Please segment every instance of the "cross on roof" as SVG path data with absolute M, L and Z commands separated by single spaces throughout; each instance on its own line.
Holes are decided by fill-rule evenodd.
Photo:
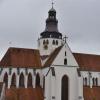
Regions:
M 64 39 L 63 37 L 65 44 L 66 42 L 68 37 L 65 35 Z

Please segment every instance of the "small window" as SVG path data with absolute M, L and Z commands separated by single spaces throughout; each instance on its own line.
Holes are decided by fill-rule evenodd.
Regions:
M 49 42 L 50 41 L 46 40 L 46 44 L 49 44 Z
M 56 40 L 56 45 L 58 45 L 58 40 Z
M 66 55 L 66 50 L 65 52 L 65 57 Z
M 43 44 L 45 44 L 45 40 L 43 40 Z
M 67 65 L 67 59 L 65 57 L 64 61 L 64 65 Z
M 55 45 L 55 41 L 54 39 L 52 44 Z

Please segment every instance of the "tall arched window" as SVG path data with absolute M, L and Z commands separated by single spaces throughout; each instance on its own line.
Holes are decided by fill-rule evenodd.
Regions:
M 12 76 L 11 82 L 11 86 L 16 87 L 16 77 L 15 72 Z
M 65 57 L 64 61 L 64 65 L 67 65 L 67 59 Z
M 45 40 L 43 40 L 43 44 L 45 44 Z
M 69 92 L 68 90 L 69 80 L 67 75 L 64 75 L 62 78 L 62 82 L 61 86 L 62 84 L 61 89 L 61 100 L 68 100 L 69 96 L 68 98 Z
M 55 45 L 55 40 L 53 40 L 52 44 Z
M 32 77 L 31 73 L 29 73 L 28 78 L 28 87 L 32 87 Z
M 4 75 L 4 76 L 3 83 L 4 81 L 6 88 L 8 85 L 8 76 L 7 71 Z
M 25 87 L 24 84 L 24 77 L 23 73 L 21 73 L 19 79 L 19 87 Z
M 56 45 L 58 45 L 58 40 L 56 40 Z
M 46 40 L 46 44 L 49 44 L 49 40 Z
M 37 73 L 36 78 L 36 87 L 39 86 L 40 86 L 40 78 L 39 73 Z

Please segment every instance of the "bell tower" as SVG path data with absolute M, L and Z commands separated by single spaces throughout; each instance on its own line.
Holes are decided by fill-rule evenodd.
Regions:
M 38 40 L 38 47 L 40 51 L 41 56 L 48 55 L 50 55 L 53 50 L 58 47 L 62 45 L 63 44 L 62 37 L 62 33 L 59 32 L 58 27 L 58 21 L 56 17 L 56 11 L 53 7 L 53 3 L 52 6 L 52 7 L 48 12 L 48 18 L 46 19 L 46 23 L 45 30 L 41 33 L 40 34 L 40 38 Z

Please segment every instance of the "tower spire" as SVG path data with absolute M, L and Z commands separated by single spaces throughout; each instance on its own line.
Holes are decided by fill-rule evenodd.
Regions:
M 52 7 L 53 9 L 54 1 L 53 0 L 52 1 Z

